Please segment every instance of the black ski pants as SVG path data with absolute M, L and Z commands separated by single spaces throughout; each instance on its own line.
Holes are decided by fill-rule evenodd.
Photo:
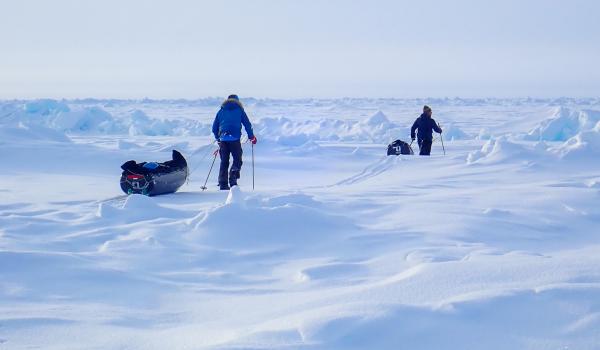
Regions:
M 432 144 L 432 140 L 422 139 L 424 140 L 419 140 L 418 142 L 420 150 L 420 155 L 425 155 L 429 156 L 431 151 Z
M 240 140 L 235 141 L 220 141 L 219 144 L 220 164 L 219 179 L 218 177 L 219 186 L 227 186 L 228 182 L 230 186 L 237 185 L 237 180 L 240 176 L 240 172 L 242 164 L 242 148 Z M 229 167 L 230 155 L 232 156 L 233 160 L 231 168 L 230 170 Z

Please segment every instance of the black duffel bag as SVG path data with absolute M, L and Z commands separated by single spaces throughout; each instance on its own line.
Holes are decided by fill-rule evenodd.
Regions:
M 395 141 L 388 145 L 387 151 L 387 155 L 413 155 L 414 153 L 410 145 L 407 143 L 401 140 L 395 140 Z

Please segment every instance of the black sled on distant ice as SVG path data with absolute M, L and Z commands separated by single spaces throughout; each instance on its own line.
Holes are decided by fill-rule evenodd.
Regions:
M 172 150 L 172 160 L 160 163 L 156 162 L 144 162 L 138 163 L 133 160 L 128 161 L 121 166 L 123 170 L 120 181 L 121 189 L 127 194 L 141 194 L 151 196 L 172 193 L 176 192 L 186 181 L 188 176 L 188 165 L 185 159 L 179 151 Z
M 395 141 L 388 145 L 387 152 L 387 156 L 394 155 L 413 155 L 414 153 L 411 147 L 411 145 L 401 140 L 395 140 Z

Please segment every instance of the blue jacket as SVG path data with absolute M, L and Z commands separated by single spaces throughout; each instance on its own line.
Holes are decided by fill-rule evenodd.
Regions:
M 243 124 L 249 139 L 254 137 L 252 126 L 247 115 L 244 110 L 240 102 L 234 99 L 227 99 L 222 105 L 213 122 L 212 131 L 216 139 L 220 141 L 233 141 L 240 140 L 241 136 L 241 128 Z
M 418 130 L 418 140 L 425 140 L 432 141 L 433 139 L 432 133 L 435 131 L 438 133 L 442 133 L 442 129 L 438 126 L 434 119 L 427 114 L 423 113 L 422 115 L 415 120 L 411 129 L 411 138 L 415 139 L 415 130 L 419 129 Z

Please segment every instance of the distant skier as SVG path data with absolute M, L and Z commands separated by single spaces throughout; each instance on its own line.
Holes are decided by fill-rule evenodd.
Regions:
M 420 117 L 415 120 L 411 129 L 411 138 L 414 142 L 415 138 L 415 131 L 418 130 L 418 143 L 420 150 L 420 155 L 430 155 L 433 138 L 433 131 L 441 134 L 442 130 L 431 116 L 432 116 L 432 111 L 429 106 L 425 105 L 423 108 L 423 112 Z
M 244 127 L 249 139 L 254 144 L 258 143 L 253 131 L 252 126 L 237 95 L 230 95 L 223 103 L 213 122 L 212 131 L 219 145 L 219 152 L 221 161 L 218 182 L 221 190 L 229 190 L 231 186 L 237 185 L 237 181 L 240 177 L 240 172 L 242 164 L 242 148 L 240 140 L 242 124 Z M 233 159 L 232 167 L 229 170 L 229 165 L 230 153 Z

